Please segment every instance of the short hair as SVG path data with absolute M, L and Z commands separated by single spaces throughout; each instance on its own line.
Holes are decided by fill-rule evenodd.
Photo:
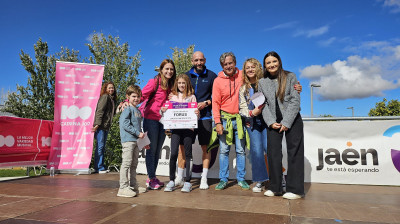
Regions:
M 128 86 L 128 87 L 126 91 L 126 95 L 129 96 L 134 93 L 138 95 L 140 97 L 142 96 L 142 92 L 140 87 L 137 85 L 132 85 Z
M 222 67 L 225 61 L 226 57 L 231 56 L 233 60 L 235 63 L 236 65 L 236 58 L 234 54 L 232 53 L 234 52 L 227 52 L 223 53 L 220 57 L 220 64 Z

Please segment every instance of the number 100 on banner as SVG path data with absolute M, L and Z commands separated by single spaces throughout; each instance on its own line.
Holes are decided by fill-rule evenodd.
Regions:
M 163 119 L 164 128 L 167 129 L 182 129 L 197 128 L 198 126 L 198 118 L 195 112 L 197 108 L 197 102 L 182 103 L 170 101 L 167 101 L 163 106 L 168 108 L 166 112 L 164 114 L 162 119 Z

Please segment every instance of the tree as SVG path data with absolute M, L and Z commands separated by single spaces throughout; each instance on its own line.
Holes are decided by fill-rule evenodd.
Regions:
M 34 62 L 28 54 L 21 50 L 20 58 L 23 66 L 29 74 L 27 87 L 17 85 L 17 92 L 9 94 L 4 111 L 12 113 L 20 117 L 29 118 L 54 120 L 54 114 L 55 70 L 55 64 L 57 60 L 61 61 L 78 62 L 82 61 L 77 51 L 61 47 L 61 52 L 48 56 L 49 49 L 47 43 L 39 39 L 34 46 L 36 62 Z M 137 77 L 139 73 L 140 61 L 140 50 L 133 56 L 129 56 L 129 43 L 119 44 L 119 37 L 105 36 L 101 32 L 100 34 L 94 33 L 91 42 L 86 44 L 93 55 L 83 61 L 87 62 L 105 65 L 104 80 L 110 80 L 114 82 L 118 95 L 119 101 L 125 98 L 125 92 L 128 85 L 134 84 L 138 81 Z M 118 115 L 114 117 L 107 144 L 108 150 L 106 154 L 106 164 L 121 163 L 121 148 L 119 132 Z
M 19 117 L 37 119 L 53 120 L 54 116 L 54 102 L 55 80 L 55 69 L 57 60 L 63 61 L 76 62 L 80 61 L 79 51 L 71 50 L 70 49 L 61 47 L 61 51 L 54 55 L 46 56 L 49 52 L 47 42 L 43 42 L 40 38 L 35 45 L 34 43 L 35 59 L 35 63 L 29 55 L 22 50 L 20 54 L 21 63 L 29 74 L 27 85 L 26 87 L 17 85 L 17 91 L 9 94 L 3 111 L 10 112 Z
M 91 63 L 98 64 L 104 64 L 105 66 L 103 81 L 113 81 L 115 85 L 116 90 L 118 94 L 119 101 L 122 101 L 125 97 L 125 92 L 128 86 L 138 83 L 139 68 L 141 64 L 140 50 L 133 56 L 128 55 L 129 51 L 129 47 L 128 43 L 120 44 L 119 37 L 114 37 L 110 35 L 106 36 L 102 33 L 96 33 L 94 32 L 92 36 L 91 43 L 86 44 L 92 54 L 87 60 Z
M 106 36 L 102 33 L 98 33 L 94 32 L 92 36 L 91 43 L 86 44 L 92 54 L 87 60 L 91 63 L 98 64 L 103 64 L 105 65 L 103 81 L 113 81 L 118 95 L 118 101 L 120 102 L 125 99 L 125 93 L 128 86 L 138 83 L 139 68 L 141 64 L 140 51 L 139 51 L 133 56 L 129 56 L 129 47 L 128 43 L 120 44 L 119 37 L 114 37 L 110 35 Z M 109 130 L 106 146 L 107 150 L 105 152 L 105 164 L 109 166 L 121 164 L 122 158 L 121 156 L 122 152 L 122 147 L 120 139 L 119 122 L 119 114 L 116 114 L 113 119 L 110 131 Z
M 374 108 L 371 109 L 368 115 L 371 116 L 400 116 L 400 103 L 397 99 L 395 100 L 390 100 L 389 103 L 385 97 L 381 102 L 377 102 Z
M 183 48 L 181 49 L 177 47 L 171 48 L 173 52 L 172 55 L 172 60 L 174 61 L 175 66 L 177 75 L 184 73 L 186 73 L 192 66 L 191 61 L 192 55 L 194 51 L 194 45 L 190 45 L 186 50 L 186 52 L 185 53 Z M 171 58 L 171 57 L 167 56 L 170 58 Z

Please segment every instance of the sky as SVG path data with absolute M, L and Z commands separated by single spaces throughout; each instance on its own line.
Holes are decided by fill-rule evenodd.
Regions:
M 321 0 L 293 1 L 285 0 L 277 1 L 253 0 L 241 1 L 237 0 L 169 1 L 124 1 L 86 0 L 82 1 L 46 0 L 0 0 L 0 89 L 3 94 L 8 91 L 15 91 L 17 85 L 26 86 L 28 75 L 21 64 L 19 56 L 21 49 L 33 57 L 34 53 L 33 46 L 40 38 L 49 45 L 50 55 L 59 52 L 62 46 L 79 51 L 82 59 L 91 55 L 86 46 L 94 32 L 101 32 L 107 35 L 119 36 L 120 42 L 129 44 L 130 50 L 129 55 L 134 56 L 139 50 L 142 59 L 139 78 L 143 87 L 149 79 L 156 75 L 154 68 L 172 52 L 171 47 L 187 48 L 191 44 L 195 44 L 195 49 L 205 53 L 207 68 L 217 73 L 222 70 L 218 58 L 223 52 L 231 51 L 237 56 L 237 67 L 242 69 L 244 60 L 252 57 L 262 61 L 265 54 L 273 50 L 281 56 L 284 69 L 295 73 L 303 87 L 301 95 L 301 113 L 303 117 L 311 117 L 311 98 L 310 87 L 312 83 L 322 85 L 318 88 L 313 88 L 313 117 L 322 115 L 343 116 L 352 116 L 350 107 L 354 107 L 354 116 L 368 116 L 368 111 L 384 98 L 390 99 L 400 99 L 400 0 Z

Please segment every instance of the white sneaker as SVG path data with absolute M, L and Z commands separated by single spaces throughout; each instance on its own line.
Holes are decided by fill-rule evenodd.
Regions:
M 171 192 L 175 189 L 175 185 L 174 181 L 171 180 L 171 182 L 170 180 L 166 186 L 165 185 L 164 192 Z
M 188 193 L 192 190 L 192 184 L 191 186 L 190 182 L 185 182 L 183 188 L 182 187 L 181 192 Z
M 183 186 L 184 184 L 184 182 L 183 177 L 177 176 L 175 179 L 175 186 L 180 187 L 178 186 Z
M 109 173 L 109 170 L 101 170 L 100 169 L 99 174 L 104 174 Z
M 285 193 L 282 197 L 286 199 L 292 200 L 297 199 L 299 199 L 303 196 L 295 194 L 290 192 L 286 192 L 288 193 Z
M 262 190 L 262 183 L 261 182 L 257 182 L 256 184 L 252 189 L 253 192 L 256 193 L 260 193 Z
M 137 194 L 139 194 L 147 192 L 147 188 L 143 188 L 143 187 L 138 186 L 136 187 L 128 187 L 135 192 Z
M 199 186 L 199 188 L 203 190 L 209 189 L 209 186 L 207 182 L 207 178 L 201 178 L 200 188 Z
M 135 197 L 136 195 L 137 194 L 128 187 L 125 188 L 121 189 L 118 190 L 118 192 L 117 196 L 122 197 Z
M 275 196 L 274 192 L 270 191 L 272 190 L 267 190 L 264 194 L 264 196 L 272 197 Z

